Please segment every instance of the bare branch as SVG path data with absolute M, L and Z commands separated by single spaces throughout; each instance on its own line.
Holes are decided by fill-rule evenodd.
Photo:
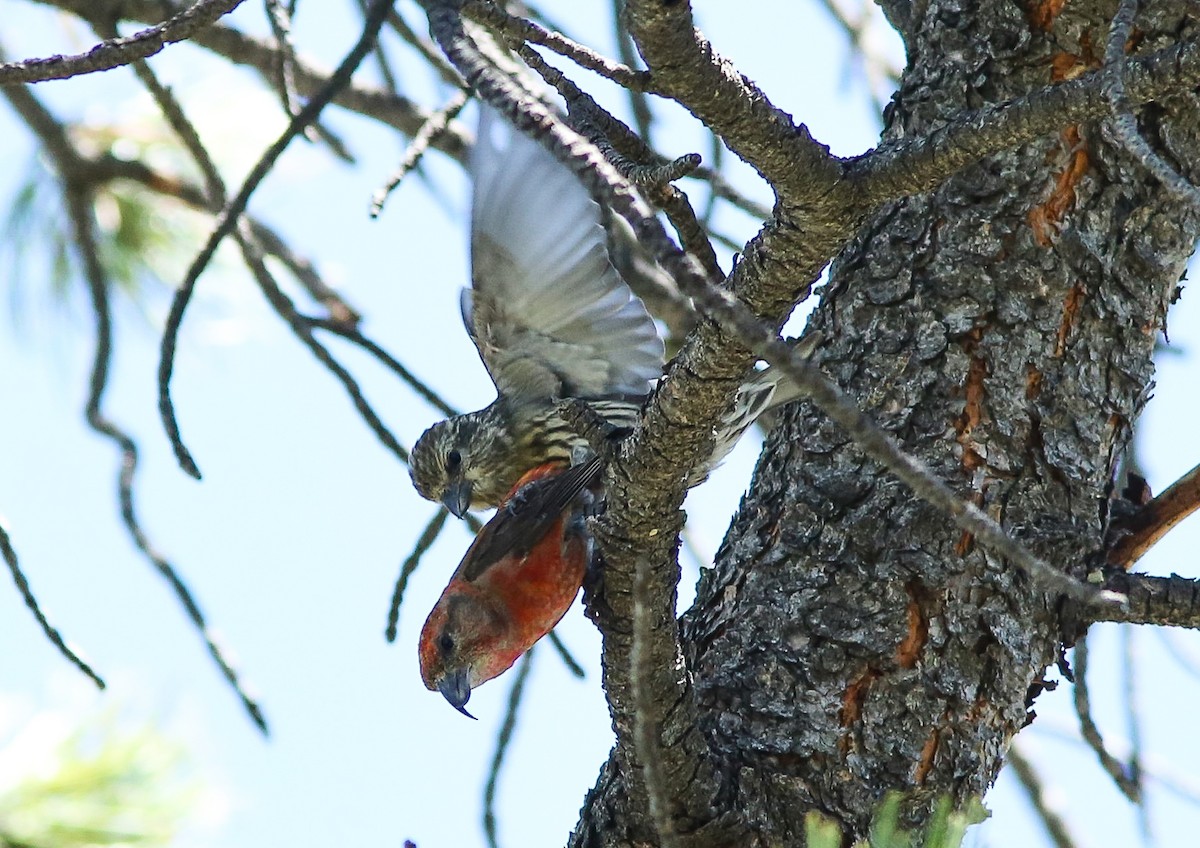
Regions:
M 697 257 L 708 273 L 716 277 L 723 277 L 716 255 L 705 231 L 699 224 L 686 195 L 670 184 L 671 180 L 682 178 L 696 171 L 701 162 L 698 154 L 687 154 L 674 160 L 664 160 L 625 125 L 597 104 L 594 99 L 556 69 L 549 65 L 534 51 L 523 46 L 518 49 L 518 55 L 560 93 L 568 105 L 574 129 L 583 135 L 633 184 L 641 188 L 648 200 L 664 210 L 680 238 L 683 247 Z
M 1011 766 L 1015 775 L 1043 826 L 1044 830 L 1057 848 L 1076 848 L 1077 843 L 1067 823 L 1055 808 L 1046 790 L 1031 761 L 1026 757 L 1018 744 L 1012 744 L 1006 756 L 1006 763 Z
M 1187 202 L 1200 211 L 1200 188 L 1192 184 L 1151 147 L 1139 132 L 1126 89 L 1126 46 L 1129 40 L 1138 6 L 1137 0 L 1121 0 L 1113 20 L 1104 55 L 1105 69 L 1103 88 L 1112 105 L 1113 112 L 1111 123 L 1120 144 L 1157 178 L 1170 193 Z
M 444 82 L 457 87 L 463 87 L 463 82 L 461 77 L 453 67 L 427 38 L 419 35 L 413 31 L 404 18 L 398 12 L 392 11 L 388 17 L 388 26 L 393 30 L 421 56 L 439 75 Z
M 407 98 L 377 87 L 351 84 L 341 89 L 333 99 L 334 104 L 379 121 L 411 136 L 429 118 L 429 111 Z M 188 43 L 207 49 L 233 63 L 254 68 L 265 80 L 272 81 L 279 61 L 279 51 L 268 41 L 247 35 L 229 26 L 216 24 L 196 32 Z M 162 3 L 157 0 L 35 0 L 46 5 L 68 11 L 95 26 L 110 25 L 114 20 L 158 21 L 161 15 Z M 298 56 L 294 65 L 295 86 L 300 95 L 311 98 L 325 88 L 329 80 L 329 72 Z M 463 127 L 454 124 L 433 145 L 456 159 L 464 158 L 471 136 Z
M 1126 604 L 1120 607 L 1108 606 L 1089 609 L 1085 617 L 1090 621 L 1109 621 L 1200 629 L 1200 581 L 1175 575 L 1164 577 L 1122 572 L 1111 573 L 1105 583 L 1106 588 L 1127 598 Z
M 988 155 L 1044 136 L 1066 125 L 1104 117 L 1112 108 L 1106 89 L 1108 73 L 1099 70 L 1065 82 L 1049 85 L 1018 99 L 967 114 L 919 138 L 886 145 L 846 161 L 845 179 L 856 186 L 859 202 L 871 207 L 890 199 L 931 190 L 948 176 Z M 1173 90 L 1181 90 L 1200 83 L 1200 41 L 1182 41 L 1170 48 L 1123 63 L 1129 101 L 1141 104 Z
M 39 605 L 20 566 L 18 558 L 7 531 L 0 521 L 0 555 L 4 560 L 20 595 L 40 626 L 45 636 L 72 665 L 94 682 L 99 689 L 105 689 L 106 684 L 87 662 L 68 646 L 58 630 L 48 620 Z
M 420 535 L 412 551 L 404 561 L 394 587 L 390 602 L 385 631 L 385 638 L 390 644 L 396 640 L 400 607 L 408 581 L 419 565 L 422 557 L 434 543 L 444 526 L 448 513 L 445 508 L 439 508 L 432 517 Z
M 624 18 L 624 0 L 612 0 L 612 12 L 614 32 L 620 58 L 623 63 L 632 68 L 639 62 L 636 46 Z M 629 87 L 628 94 L 631 111 L 641 139 L 649 146 L 653 146 L 653 138 L 652 134 L 654 117 L 645 92 Z M 641 71 L 648 77 L 648 72 Z
M 556 631 L 551 631 L 548 635 L 548 639 L 550 643 L 571 674 L 576 677 L 582 679 L 586 677 L 585 670 L 569 651 L 562 639 L 558 636 Z
M 249 238 L 249 231 L 244 226 L 242 236 L 246 242 L 244 250 L 250 254 L 248 264 L 261 290 L 276 313 L 286 321 L 293 332 L 315 357 L 343 386 L 356 410 L 379 440 L 404 466 L 409 463 L 409 452 L 394 436 L 366 399 L 356 381 L 347 369 L 342 366 L 314 336 L 310 323 L 312 319 L 299 313 L 294 305 L 263 266 L 261 248 Z
M 625 20 L 660 92 L 676 100 L 722 138 L 730 149 L 768 179 L 777 193 L 793 202 L 811 204 L 812 213 L 836 204 L 842 193 L 834 189 L 841 176 L 841 165 L 826 147 L 814 141 L 804 126 L 794 124 L 790 116 L 775 106 L 756 86 L 719 55 L 695 25 L 689 2 L 660 3 L 653 0 L 627 0 Z
M 431 144 L 446 128 L 468 102 L 468 94 L 461 90 L 454 94 L 444 106 L 434 112 L 413 138 L 396 170 L 373 196 L 369 210 L 370 217 L 377 219 L 388 196 L 400 183 L 410 170 L 415 167 Z
M 1107 559 L 1109 564 L 1126 571 L 1171 530 L 1200 507 L 1200 465 L 1198 465 L 1141 508 L 1117 530 L 1120 535 L 1116 544 L 1110 549 Z
M 495 30 L 509 40 L 543 46 L 610 80 L 631 91 L 647 91 L 651 83 L 649 74 L 612 61 L 593 50 L 558 33 L 549 31 L 532 22 L 509 14 L 491 3 L 480 0 L 470 0 L 463 5 L 463 13 L 468 17 Z
M 1121 650 L 1122 699 L 1130 745 L 1128 769 L 1130 782 L 1137 786 L 1143 801 L 1138 804 L 1138 813 L 1144 844 L 1153 844 L 1149 811 L 1145 798 L 1144 771 L 1142 765 L 1144 758 L 1144 747 L 1142 739 L 1142 725 L 1137 704 L 1136 669 L 1137 665 L 1134 647 L 1135 629 L 1132 625 L 1123 625 L 1118 627 Z
M 460 414 L 442 399 L 433 389 L 417 377 L 383 348 L 356 329 L 336 320 L 314 318 L 305 316 L 304 320 L 310 327 L 333 333 L 351 342 L 365 350 L 392 371 L 418 395 L 437 410 L 448 416 Z
M 243 688 L 239 675 L 215 640 L 191 591 L 173 566 L 152 544 L 141 525 L 136 513 L 133 489 L 138 460 L 137 446 L 133 439 L 102 412 L 101 403 L 107 384 L 112 348 L 112 332 L 107 275 L 100 260 L 94 229 L 93 211 L 94 187 L 88 180 L 88 164 L 71 145 L 64 129 L 25 86 L 7 86 L 0 89 L 40 137 L 56 163 L 63 186 L 64 199 L 91 298 L 96 324 L 96 346 L 85 413 L 89 426 L 115 443 L 122 455 L 118 478 L 118 495 L 122 520 L 134 543 L 171 587 L 188 617 L 201 635 L 210 655 L 254 722 L 265 735 L 268 731 L 266 721 L 259 705 Z
M 328 81 L 324 89 L 311 98 L 292 120 L 284 132 L 260 158 L 237 194 L 226 206 L 216 221 L 213 233 L 190 267 L 173 300 L 163 332 L 158 376 L 159 390 L 159 409 L 166 433 L 182 470 L 200 480 L 200 471 L 182 440 L 169 389 L 178 334 L 184 313 L 199 277 L 212 259 L 220 242 L 236 228 L 252 194 L 296 135 L 315 120 L 339 89 L 347 85 L 354 71 L 370 51 L 392 4 L 386 0 L 375 0 L 364 21 L 363 30 L 357 42 Z M 406 463 L 408 454 L 394 441 L 381 435 L 387 430 L 375 429 L 377 433 L 393 451 L 403 455 Z M 316 352 L 319 347 L 309 334 L 306 342 Z M 356 397 L 356 405 L 362 412 L 364 408 Z
M 1126 765 L 1109 752 L 1105 745 L 1103 738 L 1091 715 L 1089 690 L 1087 685 L 1088 647 L 1087 638 L 1085 634 L 1077 640 L 1074 650 L 1074 704 L 1080 723 L 1080 731 L 1084 740 L 1096 753 L 1103 768 L 1113 779 L 1119 789 L 1132 803 L 1141 804 L 1142 790 L 1140 783 L 1128 772 Z
M 0 65 L 0 84 L 27 83 L 67 78 L 83 74 L 112 69 L 156 54 L 169 44 L 189 39 L 198 31 L 208 26 L 240 5 L 243 0 L 198 0 L 193 5 L 164 22 L 126 38 L 115 38 L 105 41 L 83 54 L 32 59 Z
M 497 739 L 497 744 L 489 770 L 483 798 L 483 824 L 486 838 L 490 848 L 497 848 L 495 806 L 496 793 L 500 771 L 515 729 L 517 715 L 523 696 L 535 649 L 531 648 L 521 660 L 511 687 L 504 717 Z

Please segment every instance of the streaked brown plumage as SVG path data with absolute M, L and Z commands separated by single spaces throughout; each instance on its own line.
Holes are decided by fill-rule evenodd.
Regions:
M 495 111 L 483 106 L 470 168 L 474 184 L 471 233 L 472 287 L 462 292 L 463 321 L 497 389 L 497 399 L 486 408 L 434 424 L 418 439 L 411 453 L 411 477 L 421 496 L 444 503 L 454 515 L 498 505 L 525 471 L 549 461 L 571 462 L 585 444 L 555 412 L 560 400 L 582 398 L 615 427 L 632 427 L 653 384 L 662 374 L 664 346 L 653 320 L 610 263 L 600 211 L 577 178 L 542 147 L 513 129 Z M 798 394 L 769 371 L 756 373 L 743 388 L 730 414 L 714 424 L 714 448 L 711 458 L 688 482 L 698 483 L 720 462 L 760 412 L 795 398 Z

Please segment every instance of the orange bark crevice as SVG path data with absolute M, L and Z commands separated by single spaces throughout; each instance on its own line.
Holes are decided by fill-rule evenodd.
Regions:
M 938 748 L 940 732 L 940 728 L 934 728 L 924 745 L 914 772 L 914 781 L 919 786 L 924 784 L 933 767 L 935 756 Z
M 1066 164 L 1056 177 L 1053 189 L 1045 201 L 1031 209 L 1027 217 L 1036 244 L 1041 247 L 1050 247 L 1056 240 L 1066 215 L 1075 205 L 1077 186 L 1089 168 L 1090 161 L 1086 146 L 1081 137 L 1078 125 L 1072 125 L 1063 130 L 1061 136 L 1064 145 L 1069 152 Z
M 1076 323 L 1079 310 L 1086 298 L 1086 291 L 1078 282 L 1068 292 L 1064 302 L 1063 313 L 1056 339 L 1054 357 L 1061 358 L 1064 354 L 1071 331 Z
M 897 648 L 896 661 L 901 669 L 912 669 L 917 665 L 922 651 L 928 639 L 929 629 L 928 619 L 919 601 L 917 590 L 914 586 L 910 585 L 905 587 L 909 595 L 909 601 L 907 609 L 908 617 L 908 632 Z
M 861 719 L 862 710 L 870 685 L 881 676 L 881 672 L 874 668 L 867 667 L 860 676 L 850 683 L 844 695 L 842 708 L 839 717 L 841 726 L 848 727 Z
M 1026 376 L 1026 380 L 1025 399 L 1031 401 L 1035 400 L 1040 396 L 1044 375 L 1036 366 L 1031 363 L 1027 365 Z
M 1067 0 L 1033 0 L 1028 11 L 1029 19 L 1033 27 L 1042 32 L 1048 32 L 1053 26 L 1054 22 L 1065 7 Z
M 985 462 L 972 437 L 974 430 L 984 419 L 984 403 L 986 396 L 985 379 L 989 373 L 986 361 L 975 352 L 983 335 L 983 328 L 976 328 L 967 339 L 966 348 L 971 355 L 971 359 L 963 389 L 965 402 L 963 411 L 954 421 L 956 440 L 963 448 L 962 463 L 965 470 L 972 472 L 984 466 Z

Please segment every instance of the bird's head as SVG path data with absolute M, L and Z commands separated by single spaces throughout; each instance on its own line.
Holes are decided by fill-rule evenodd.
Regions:
M 415 443 L 410 456 L 410 471 L 414 488 L 426 499 L 444 504 L 451 513 L 460 518 L 470 509 L 484 509 L 496 506 L 505 496 L 528 465 L 517 455 L 504 411 L 498 403 L 476 412 L 455 416 L 434 424 Z
M 476 480 L 480 470 L 478 432 L 480 428 L 478 420 L 471 416 L 456 416 L 435 424 L 425 431 L 413 447 L 410 457 L 410 471 L 413 484 L 420 495 L 429 500 L 443 503 L 451 513 L 461 519 L 473 505 L 484 507 L 487 503 L 477 503 Z
M 507 670 L 516 661 L 525 646 L 513 645 L 510 622 L 491 598 L 470 583 L 451 582 L 426 620 L 419 641 L 419 659 L 422 678 L 428 689 L 440 692 L 455 709 L 472 718 L 465 708 L 473 689 Z

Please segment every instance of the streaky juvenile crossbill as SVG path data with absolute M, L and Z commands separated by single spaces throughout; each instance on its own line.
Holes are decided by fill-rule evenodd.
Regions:
M 654 382 L 662 376 L 664 345 L 653 320 L 610 262 L 601 211 L 575 175 L 536 142 L 517 131 L 492 109 L 483 105 L 470 162 L 473 191 L 471 215 L 471 287 L 461 292 L 462 319 L 497 390 L 497 399 L 486 408 L 444 420 L 430 427 L 417 441 L 410 456 L 413 485 L 424 498 L 441 502 L 456 516 L 497 505 L 527 470 L 549 462 L 566 463 L 586 442 L 558 416 L 559 401 L 580 398 L 616 427 L 632 427 Z M 713 425 L 713 455 L 688 482 L 698 483 L 720 462 L 759 413 L 796 398 L 798 392 L 770 369 L 754 374 L 742 388 L 730 413 Z
M 523 475 L 491 520 L 480 530 L 424 624 L 419 641 L 419 656 L 422 678 L 427 688 L 441 692 L 448 702 L 463 714 L 472 689 L 504 672 L 563 617 L 581 588 L 591 555 L 591 542 L 584 524 L 593 499 L 590 490 L 597 485 L 603 463 L 595 457 L 570 469 L 563 463 L 544 463 Z

